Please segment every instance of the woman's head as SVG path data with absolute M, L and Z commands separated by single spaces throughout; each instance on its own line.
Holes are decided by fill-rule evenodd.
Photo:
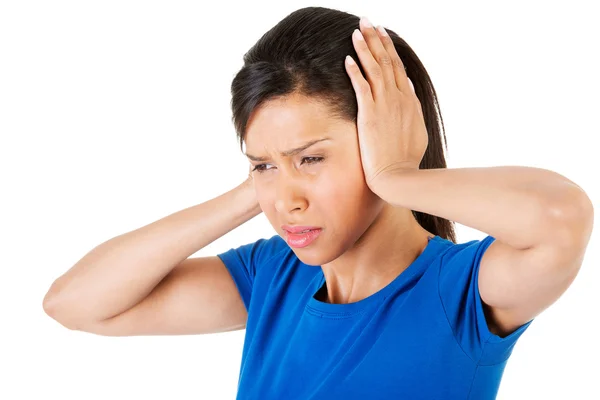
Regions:
M 332 260 L 353 246 L 381 212 L 384 202 L 369 189 L 365 182 L 360 159 L 356 127 L 352 121 L 332 117 L 329 108 L 319 100 L 298 93 L 294 93 L 282 98 L 272 99 L 261 106 L 252 115 L 246 133 L 246 154 L 253 166 L 253 177 L 258 201 L 263 211 L 280 236 L 285 235 L 282 225 L 318 227 L 322 229 L 321 235 L 327 242 L 327 255 L 322 248 L 316 258 L 304 254 L 303 261 L 322 265 L 324 258 Z
M 357 104 L 356 95 L 344 65 L 344 58 L 348 53 L 361 65 L 351 39 L 352 31 L 359 27 L 359 17 L 341 11 L 319 7 L 307 7 L 291 13 L 261 37 L 244 56 L 244 65 L 231 83 L 233 120 L 241 148 L 246 144 L 246 155 L 265 158 L 250 160 L 256 170 L 252 173 L 260 206 L 278 233 L 282 233 L 281 224 L 319 226 L 337 237 L 342 248 L 356 241 L 381 213 L 386 206 L 366 185 L 362 169 L 356 127 Z M 392 31 L 388 30 L 421 104 L 428 133 L 428 147 L 420 165 L 421 169 L 446 167 L 442 145 L 443 125 L 434 88 L 425 69 L 411 48 Z M 449 220 L 413 211 L 414 218 L 427 231 L 455 242 L 454 228 Z M 281 153 L 309 142 L 329 137 L 296 154 L 285 156 Z

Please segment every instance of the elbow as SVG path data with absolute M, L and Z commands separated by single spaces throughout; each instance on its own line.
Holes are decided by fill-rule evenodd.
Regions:
M 564 246 L 572 247 L 580 245 L 587 246 L 592 233 L 594 217 L 594 210 L 593 203 L 584 191 L 578 185 L 569 185 L 563 194 L 561 201 L 556 201 L 552 206 L 548 207 L 550 219 L 558 229 L 554 230 L 554 236 Z
M 47 293 L 44 296 L 42 304 L 44 312 L 49 316 L 53 318 L 56 313 L 58 301 L 58 295 L 56 287 L 58 285 L 56 280 L 51 286 Z
M 62 305 L 58 294 L 53 293 L 53 289 L 50 289 L 43 299 L 42 307 L 46 315 L 59 323 L 66 328 L 70 330 L 79 330 L 78 324 L 74 323 L 73 318 L 68 317 L 68 313 L 65 309 L 64 305 Z

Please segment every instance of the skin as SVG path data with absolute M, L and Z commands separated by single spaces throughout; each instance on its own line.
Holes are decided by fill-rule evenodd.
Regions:
M 481 258 L 477 283 L 488 326 L 493 334 L 505 336 L 536 316 L 560 297 L 570 285 L 579 271 L 591 234 L 594 218 L 593 203 L 578 185 L 558 173 L 541 168 L 506 166 L 482 168 L 456 168 L 418 169 L 428 143 L 428 136 L 419 99 L 390 37 L 381 26 L 376 29 L 363 17 L 351 38 L 365 72 L 364 77 L 350 56 L 345 64 L 357 96 L 358 108 L 357 123 L 362 165 L 369 188 L 378 196 L 390 204 L 443 218 L 482 231 L 495 238 Z
M 423 230 L 412 217 L 411 210 L 437 216 L 482 231 L 495 238 L 481 259 L 478 286 L 490 332 L 505 336 L 540 313 L 562 295 L 578 273 L 592 230 L 594 216 L 592 202 L 582 189 L 560 174 L 540 168 L 506 166 L 502 167 L 419 170 L 419 166 L 428 144 L 428 137 L 419 100 L 390 38 L 383 29 L 376 31 L 364 17 L 351 38 L 366 73 L 366 78 L 348 56 L 345 65 L 357 95 L 358 111 L 356 124 L 333 120 L 325 107 L 310 99 L 295 95 L 270 102 L 253 116 L 246 142 L 249 155 L 265 155 L 267 171 L 253 179 L 259 204 L 278 233 L 283 236 L 282 224 L 313 225 L 323 227 L 322 235 L 306 249 L 293 249 L 302 261 L 310 265 L 321 265 L 326 279 L 326 301 L 334 303 L 356 302 L 384 288 L 423 251 L 431 234 Z M 290 158 L 281 157 L 277 152 L 298 146 L 318 135 L 326 135 L 333 138 Z M 324 156 L 323 163 L 305 164 L 302 156 Z
M 320 236 L 306 248 L 291 248 L 304 264 L 321 266 L 325 277 L 327 291 L 321 301 L 339 304 L 353 303 L 372 295 L 386 286 L 407 268 L 422 252 L 433 235 L 420 226 L 409 209 L 390 205 L 372 192 L 365 181 L 355 123 L 333 118 L 329 109 L 317 100 L 295 94 L 266 102 L 254 112 L 248 124 L 246 139 L 246 155 L 266 157 L 264 161 L 251 161 L 252 175 L 259 205 L 278 234 L 285 239 L 286 235 L 281 225 L 296 225 L 317 226 L 323 228 Z M 293 156 L 283 158 L 280 153 L 324 136 L 332 139 L 320 142 Z M 324 157 L 319 163 L 307 157 Z

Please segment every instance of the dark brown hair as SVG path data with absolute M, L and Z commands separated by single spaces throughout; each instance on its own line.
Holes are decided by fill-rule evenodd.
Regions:
M 351 35 L 354 30 L 359 27 L 359 17 L 342 11 L 321 7 L 307 7 L 292 12 L 262 36 L 243 57 L 244 65 L 234 78 L 231 87 L 232 119 L 242 150 L 248 122 L 253 112 L 266 101 L 296 93 L 320 100 L 330 108 L 333 117 L 355 122 L 358 110 L 356 95 L 344 65 L 345 55 L 351 55 L 358 64 L 364 77 L 364 71 L 353 45 Z M 434 86 L 424 66 L 408 44 L 393 31 L 386 29 L 391 37 L 421 104 L 428 135 L 428 146 L 419 167 L 423 169 L 446 168 L 442 138 L 447 146 L 443 122 Z M 418 223 L 429 232 L 456 243 L 453 221 L 412 210 Z

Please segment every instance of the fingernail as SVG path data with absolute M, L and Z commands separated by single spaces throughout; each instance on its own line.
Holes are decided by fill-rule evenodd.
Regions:
M 360 30 L 359 29 L 355 29 L 353 33 L 356 38 L 356 39 L 360 40 L 364 40 L 364 38 Z
M 368 18 L 363 16 L 362 19 L 364 26 L 368 28 L 372 28 L 373 26 L 369 20 Z
M 383 36 L 388 36 L 388 34 L 384 27 L 380 25 L 380 26 L 377 27 L 377 29 L 381 34 Z

